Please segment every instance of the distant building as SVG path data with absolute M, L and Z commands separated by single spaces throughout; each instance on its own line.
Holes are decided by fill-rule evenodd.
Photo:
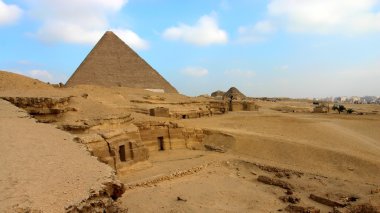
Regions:
M 355 104 L 361 104 L 361 98 L 357 96 L 352 96 L 349 100 L 350 103 Z

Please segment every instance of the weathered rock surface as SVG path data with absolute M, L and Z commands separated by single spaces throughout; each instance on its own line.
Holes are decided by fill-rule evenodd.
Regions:
M 289 203 L 296 204 L 300 202 L 300 198 L 297 197 L 293 195 L 287 195 L 279 197 L 279 199 L 286 203 Z
M 285 208 L 285 209 L 287 212 L 294 213 L 320 213 L 320 210 L 315 208 L 316 207 L 307 207 L 292 205 L 290 205 Z
M 290 190 L 295 188 L 291 185 L 291 184 L 281 180 L 272 178 L 265 176 L 259 176 L 257 180 L 260 182 L 270 185 L 272 185 L 280 187 L 284 189 Z
M 320 196 L 314 194 L 310 194 L 309 199 L 310 197 L 310 199 L 322 204 L 333 207 L 344 207 L 347 205 L 345 204 L 337 201 L 331 200 L 331 199 Z
M 222 147 L 214 145 L 208 144 L 204 144 L 204 146 L 206 149 L 206 150 L 218 152 L 223 153 L 227 151 Z

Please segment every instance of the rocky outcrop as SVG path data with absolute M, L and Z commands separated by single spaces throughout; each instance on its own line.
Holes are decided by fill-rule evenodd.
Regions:
M 331 200 L 331 199 L 320 196 L 314 194 L 310 194 L 309 199 L 310 197 L 310 199 L 322 204 L 332 207 L 345 207 L 347 204 L 342 203 L 337 201 Z
M 293 205 L 289 205 L 284 209 L 288 212 L 293 213 L 320 213 L 320 210 L 314 207 L 306 207 Z
M 206 150 L 218 152 L 223 153 L 227 151 L 222 147 L 217 146 L 208 144 L 206 144 L 203 146 L 207 149 Z
M 22 109 L 26 110 L 29 114 L 35 118 L 40 122 L 48 123 L 56 121 L 57 117 L 62 115 L 64 113 L 70 111 L 76 111 L 76 108 L 69 107 L 70 97 L 0 97 L 3 99 Z
M 99 191 L 91 190 L 88 198 L 83 200 L 79 203 L 68 205 L 65 209 L 66 213 L 105 213 L 103 212 L 112 213 L 123 213 L 128 211 L 118 207 L 115 202 L 125 191 L 124 185 L 118 181 L 107 182 L 107 183 L 103 184 L 103 188 Z
M 130 113 L 126 113 L 128 114 L 114 115 L 108 115 L 110 116 L 96 118 L 80 120 L 76 120 L 76 121 L 71 123 L 69 122 L 65 122 L 59 125 L 58 124 L 58 128 L 69 132 L 75 134 L 80 134 L 84 133 L 97 132 L 102 129 L 107 129 L 111 127 L 119 127 L 123 128 L 123 126 L 128 125 L 132 120 L 133 122 L 133 118 Z
M 55 98 L 49 97 L 2 97 L 2 99 L 3 99 L 10 102 L 16 106 L 24 109 L 30 114 L 58 114 L 65 111 L 67 106 L 68 106 L 70 99 L 70 97 L 59 97 Z
M 295 188 L 291 185 L 291 184 L 281 180 L 272 178 L 265 176 L 259 176 L 257 180 L 260 182 L 270 185 L 277 186 L 284 189 L 291 190 Z

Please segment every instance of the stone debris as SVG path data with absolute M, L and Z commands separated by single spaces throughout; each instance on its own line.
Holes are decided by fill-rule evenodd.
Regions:
M 286 193 L 288 195 L 292 195 L 293 193 L 293 191 L 291 190 L 287 190 Z
M 345 202 L 353 202 L 357 201 L 360 197 L 356 195 L 350 195 L 352 196 L 342 197 L 341 200 L 343 200 Z
M 237 162 L 241 163 L 249 165 L 249 166 L 258 167 L 260 170 L 272 173 L 275 173 L 276 176 L 281 178 L 282 177 L 286 177 L 290 178 L 293 174 L 294 175 L 298 177 L 300 177 L 305 174 L 302 172 L 297 171 L 293 170 L 280 168 L 272 166 L 265 165 L 253 162 L 251 162 L 243 160 L 240 160 Z
M 104 183 L 103 188 L 99 191 L 95 191 L 94 189 L 90 189 L 90 196 L 86 199 L 85 199 L 78 203 L 65 207 L 65 212 L 68 213 L 87 212 L 89 213 L 96 212 L 103 213 L 101 212 L 120 213 L 125 213 L 128 211 L 125 209 L 119 208 L 114 201 L 121 197 L 125 190 L 124 185 L 118 181 L 114 181 L 112 182 Z
M 199 172 L 210 165 L 214 163 L 215 162 L 210 162 L 205 164 L 188 169 L 187 170 L 177 171 L 168 175 L 161 176 L 154 179 L 138 183 L 132 184 L 127 185 L 126 188 L 128 190 L 133 189 L 139 187 L 151 187 L 161 182 L 171 180 L 177 178 L 183 177 L 185 176 L 194 174 Z
M 290 179 L 291 175 L 289 172 L 279 172 L 275 173 L 275 176 L 279 178 L 281 178 L 285 177 L 289 179 Z
M 294 188 L 291 184 L 281 180 L 272 178 L 265 176 L 259 176 L 257 180 L 260 182 L 270 185 L 272 185 L 280 187 L 284 189 L 291 190 Z
M 315 208 L 316 207 L 305 207 L 293 205 L 288 205 L 285 209 L 285 211 L 292 213 L 320 213 L 320 210 Z
M 279 199 L 286 203 L 289 203 L 296 204 L 300 202 L 300 198 L 297 197 L 292 195 L 287 195 L 279 197 Z
M 350 213 L 379 213 L 380 211 L 380 210 L 368 203 L 364 203 L 366 204 L 355 205 L 357 206 L 351 206 L 348 211 Z
M 186 202 L 187 200 L 182 198 L 178 196 L 177 199 L 177 201 L 181 201 Z
M 84 93 L 80 96 L 83 97 L 85 99 L 87 99 L 88 95 L 87 93 Z
M 223 147 L 218 146 L 209 144 L 204 144 L 204 146 L 206 149 L 206 150 L 218 152 L 223 153 L 227 152 L 226 151 Z
M 345 207 L 347 204 L 342 203 L 335 201 L 332 200 L 324 197 L 319 196 L 314 194 L 310 194 L 309 198 L 314 201 L 328 206 L 335 207 Z
M 265 171 L 269 172 L 276 173 L 276 177 L 277 176 L 285 177 L 283 176 L 290 177 L 292 175 L 297 175 L 295 176 L 301 177 L 304 173 L 287 169 L 284 169 L 276 167 L 264 165 L 258 164 L 254 164 L 262 170 Z

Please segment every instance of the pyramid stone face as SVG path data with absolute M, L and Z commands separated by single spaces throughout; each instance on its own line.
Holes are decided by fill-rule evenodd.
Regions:
M 118 37 L 112 31 L 107 31 L 80 65 L 75 72 L 66 83 L 66 86 L 73 86 L 83 84 L 97 85 L 110 87 L 113 86 L 120 86 L 133 88 L 150 89 L 161 89 L 169 93 L 177 93 L 177 90 L 167 81 L 143 59 Z

